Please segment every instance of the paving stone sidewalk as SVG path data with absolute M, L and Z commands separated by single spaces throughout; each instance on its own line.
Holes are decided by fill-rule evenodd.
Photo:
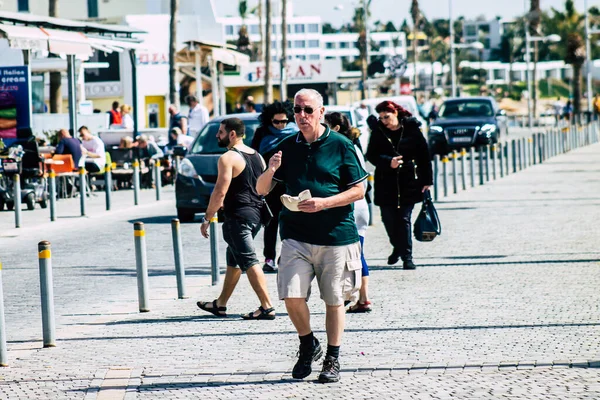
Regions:
M 48 224 L 0 238 L 6 308 L 10 368 L 0 369 L 0 398 L 52 399 L 59 398 L 89 399 L 188 398 L 217 399 L 380 399 L 386 397 L 392 399 L 600 399 L 600 329 L 599 316 L 600 256 L 597 222 L 600 218 L 600 145 L 592 145 L 552 159 L 546 163 L 445 199 L 437 205 L 444 231 L 433 243 L 415 243 L 416 272 L 384 265 L 390 249 L 379 217 L 367 234 L 366 253 L 372 269 L 370 288 L 375 310 L 368 315 L 349 315 L 341 354 L 342 382 L 328 386 L 314 383 L 320 365 L 315 362 L 313 375 L 301 383 L 290 378 L 299 342 L 281 301 L 277 303 L 279 317 L 274 321 L 242 321 L 238 315 L 256 308 L 257 301 L 244 276 L 229 305 L 230 318 L 221 320 L 200 312 L 194 301 L 214 299 L 221 287 L 210 287 L 208 242 L 199 236 L 197 223 L 182 226 L 189 298 L 177 301 L 171 248 L 169 222 L 174 210 L 171 192 L 162 201 L 127 211 L 70 221 L 69 227 Z M 53 241 L 58 347 L 42 350 L 35 243 L 43 238 Z M 138 220 L 146 222 L 151 288 L 151 313 L 138 314 L 131 222 Z M 315 335 L 324 343 L 324 309 L 315 286 L 310 304 Z M 271 296 L 276 297 L 275 276 L 268 275 Z

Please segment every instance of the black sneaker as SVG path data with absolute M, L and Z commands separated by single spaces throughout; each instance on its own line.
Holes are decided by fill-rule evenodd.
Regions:
M 338 382 L 340 379 L 340 375 L 339 373 L 340 369 L 340 365 L 338 359 L 334 357 L 330 356 L 326 356 L 326 358 L 324 359 L 322 371 L 319 375 L 318 380 L 321 383 L 329 383 Z
M 317 339 L 314 339 L 313 345 L 311 348 L 305 349 L 301 346 L 298 352 L 298 360 L 293 369 L 292 374 L 293 379 L 304 379 L 312 373 L 312 362 L 318 360 L 322 356 L 323 352 L 319 342 Z
M 403 269 L 408 270 L 415 270 L 416 268 L 416 266 L 412 260 L 407 260 L 403 262 Z
M 394 248 L 394 250 L 390 256 L 389 256 L 387 261 L 388 265 L 393 265 L 397 263 L 400 259 L 400 254 Z
M 266 259 L 262 269 L 263 269 L 263 272 L 268 273 L 275 273 L 279 270 L 278 269 L 273 259 Z

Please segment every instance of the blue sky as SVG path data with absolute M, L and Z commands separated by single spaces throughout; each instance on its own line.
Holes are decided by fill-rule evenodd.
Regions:
M 510 18 L 523 13 L 528 0 L 453 0 L 455 16 L 463 15 L 468 18 L 474 18 L 482 14 L 489 18 L 500 16 L 504 18 Z M 349 21 L 353 13 L 352 9 L 359 4 L 359 0 L 291 0 L 294 4 L 294 10 L 296 15 L 321 15 L 325 22 L 331 22 L 335 27 Z M 409 12 L 411 0 L 372 0 L 371 6 L 374 20 L 388 21 L 392 20 L 399 25 L 405 17 L 410 20 Z M 421 8 L 428 18 L 448 18 L 448 0 L 420 0 Z M 237 0 L 215 1 L 217 10 L 218 16 L 237 15 Z M 564 0 L 541 0 L 541 6 L 545 9 L 552 7 L 564 9 Z M 576 5 L 579 10 L 584 10 L 584 0 L 575 0 Z M 600 0 L 588 0 L 588 5 L 600 7 Z M 343 5 L 343 11 L 334 10 L 335 5 Z M 250 8 L 257 0 L 249 0 Z

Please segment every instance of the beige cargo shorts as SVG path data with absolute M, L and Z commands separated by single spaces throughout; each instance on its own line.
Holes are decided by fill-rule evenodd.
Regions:
M 321 297 L 326 304 L 332 306 L 343 305 L 345 300 L 353 300 L 357 298 L 361 283 L 361 275 L 362 265 L 360 256 L 361 252 L 360 242 L 341 246 L 322 246 L 305 243 L 290 239 L 285 239 L 282 243 L 281 257 L 278 273 L 278 293 L 280 299 L 291 298 L 304 298 L 308 300 L 311 292 L 311 283 L 316 275 Z

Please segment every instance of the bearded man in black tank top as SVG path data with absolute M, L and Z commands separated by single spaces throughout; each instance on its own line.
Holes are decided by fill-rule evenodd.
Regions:
M 217 180 L 201 226 L 201 234 L 207 239 L 210 221 L 215 217 L 219 209 L 223 208 L 225 219 L 223 226 L 223 237 L 228 245 L 226 253 L 227 267 L 223 288 L 219 297 L 211 302 L 197 301 L 198 307 L 219 317 L 227 317 L 227 303 L 237 284 L 242 272 L 246 272 L 252 287 L 259 299 L 260 305 L 257 310 L 241 317 L 245 319 L 275 319 L 275 312 L 268 293 L 265 276 L 256 254 L 253 241 L 260 229 L 261 219 L 262 197 L 256 192 L 256 183 L 259 176 L 266 169 L 266 165 L 260 154 L 243 143 L 245 128 L 243 121 L 237 118 L 230 118 L 222 121 L 216 137 L 220 147 L 227 147 L 228 151 L 219 158 Z

